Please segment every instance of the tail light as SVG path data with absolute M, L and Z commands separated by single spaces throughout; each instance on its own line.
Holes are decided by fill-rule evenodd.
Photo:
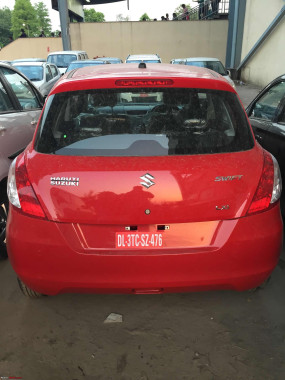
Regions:
M 247 214 L 251 214 L 263 211 L 274 205 L 279 199 L 281 195 L 282 187 L 282 183 L 281 176 L 278 164 L 276 160 L 271 154 L 264 150 L 264 161 L 262 173 L 258 186 L 248 211 Z
M 8 197 L 11 204 L 19 209 L 24 213 L 35 217 L 42 218 L 46 218 L 45 215 L 29 180 L 24 160 L 24 156 L 22 155 L 13 160 L 11 165 L 9 171 L 7 187 Z

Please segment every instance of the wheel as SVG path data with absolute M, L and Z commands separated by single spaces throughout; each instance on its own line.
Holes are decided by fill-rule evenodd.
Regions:
M 6 239 L 6 228 L 8 213 L 9 207 L 9 203 L 8 198 L 6 192 L 6 188 L 5 191 L 1 191 L 0 194 L 0 259 L 5 259 L 7 258 Z
M 262 289 L 266 289 L 265 288 L 270 280 L 271 278 L 271 276 L 269 276 L 265 281 L 258 286 L 254 288 L 250 289 L 249 288 L 249 292 L 255 292 Z
M 18 283 L 21 290 L 24 295 L 30 298 L 38 298 L 44 295 L 33 290 L 28 287 L 18 278 Z

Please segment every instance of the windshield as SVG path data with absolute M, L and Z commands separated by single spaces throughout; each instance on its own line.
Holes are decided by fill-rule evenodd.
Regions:
M 158 60 L 154 60 L 150 59 L 151 60 L 143 59 L 137 59 L 139 60 L 134 60 L 126 61 L 126 63 L 139 63 L 143 62 L 148 63 L 162 63 Z
M 43 67 L 41 66 L 28 66 L 14 65 L 14 67 L 15 67 L 20 71 L 27 77 L 32 81 L 42 81 L 43 79 Z
M 77 59 L 76 55 L 72 54 L 52 54 L 54 55 L 49 55 L 47 61 L 53 63 L 59 68 L 67 68 L 72 61 L 77 60 Z
M 41 121 L 40 127 L 37 134 L 35 147 L 38 152 L 62 155 L 85 156 L 154 156 L 200 154 L 239 151 L 248 149 L 253 146 L 253 141 L 245 115 L 235 93 L 223 91 L 171 88 L 155 89 L 142 88 L 144 89 L 108 90 L 88 90 L 55 94 L 49 97 Z
M 75 69 L 84 67 L 88 66 L 101 65 L 105 63 L 103 61 L 91 62 L 86 63 L 83 61 L 76 61 L 78 62 L 71 63 L 68 67 L 66 71 L 67 72 L 68 72 Z
M 186 61 L 185 65 L 203 67 L 209 69 L 210 69 L 224 76 L 228 74 L 220 61 Z

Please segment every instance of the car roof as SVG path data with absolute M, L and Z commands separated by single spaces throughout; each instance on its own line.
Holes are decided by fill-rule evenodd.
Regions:
M 18 66 L 16 65 L 25 66 L 43 66 L 49 64 L 51 63 L 43 62 L 36 62 L 38 61 L 32 62 L 34 61 L 29 62 L 25 61 L 26 62 L 22 62 L 18 61 L 20 62 L 12 62 L 12 66 Z
M 156 54 L 140 54 L 138 55 L 130 55 L 125 59 L 129 60 L 134 59 L 134 60 L 141 59 L 153 59 L 157 60 L 159 58 L 160 60 L 160 57 Z
M 225 78 L 217 73 L 209 69 L 192 66 L 180 65 L 162 64 L 158 65 L 154 64 L 146 64 L 146 68 L 139 68 L 139 64 L 135 63 L 133 63 L 126 65 L 104 65 L 86 66 L 74 71 L 71 71 L 64 75 L 55 86 L 52 91 L 52 93 L 89 89 L 94 85 L 92 82 L 99 79 L 102 86 L 102 80 L 107 80 L 113 88 L 114 84 L 114 80 L 121 79 L 142 79 L 156 78 L 161 79 L 172 78 L 178 82 L 180 80 L 189 79 L 196 83 L 196 88 L 199 85 L 206 88 L 214 88 L 218 90 L 223 90 L 233 92 L 235 91 Z
M 49 53 L 49 57 L 50 55 L 63 54 L 76 54 L 81 53 L 79 54 L 83 53 L 86 54 L 86 51 L 79 51 L 73 50 L 75 51 L 69 50 L 71 51 L 57 51 Z
M 99 61 L 105 61 L 102 59 L 86 59 L 82 60 L 74 60 L 69 63 L 71 64 L 75 63 L 76 64 L 83 64 L 83 65 L 87 63 L 92 63 L 96 62 L 95 63 Z
M 12 61 L 12 63 L 25 62 L 46 62 L 46 59 L 38 58 L 23 58 L 19 59 L 16 59 Z
M 100 57 L 93 59 L 96 61 L 103 61 L 110 60 L 123 61 L 119 58 L 115 57 Z

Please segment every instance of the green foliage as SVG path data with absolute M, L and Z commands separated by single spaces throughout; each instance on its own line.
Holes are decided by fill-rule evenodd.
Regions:
M 41 1 L 34 5 L 34 9 L 35 9 L 39 27 L 38 33 L 39 31 L 39 35 L 42 30 L 43 30 L 46 36 L 49 36 L 51 32 L 51 20 L 50 20 L 48 8 L 47 9 L 46 5 Z
M 129 16 L 123 16 L 123 14 L 119 14 L 117 15 L 116 16 L 116 21 L 129 21 Z
M 36 12 L 30 1 L 31 0 L 16 0 L 15 3 L 14 9 L 12 12 L 12 24 L 11 31 L 12 29 L 14 39 L 18 38 L 21 33 L 21 29 L 24 29 L 28 37 L 34 37 L 38 35 L 39 26 L 37 17 Z
M 149 21 L 150 19 L 148 15 L 146 14 L 148 13 L 145 13 L 140 17 L 139 21 Z
M 94 8 L 90 8 L 92 9 L 84 9 L 84 21 L 87 22 L 103 22 L 105 21 L 105 17 L 103 13 L 99 12 L 96 12 Z
M 3 7 L 5 8 L 0 9 L 0 21 L 1 19 L 0 28 L 0 46 L 2 47 L 6 45 L 10 42 L 9 37 L 11 37 L 11 31 L 10 33 L 11 25 L 11 10 L 7 7 Z

